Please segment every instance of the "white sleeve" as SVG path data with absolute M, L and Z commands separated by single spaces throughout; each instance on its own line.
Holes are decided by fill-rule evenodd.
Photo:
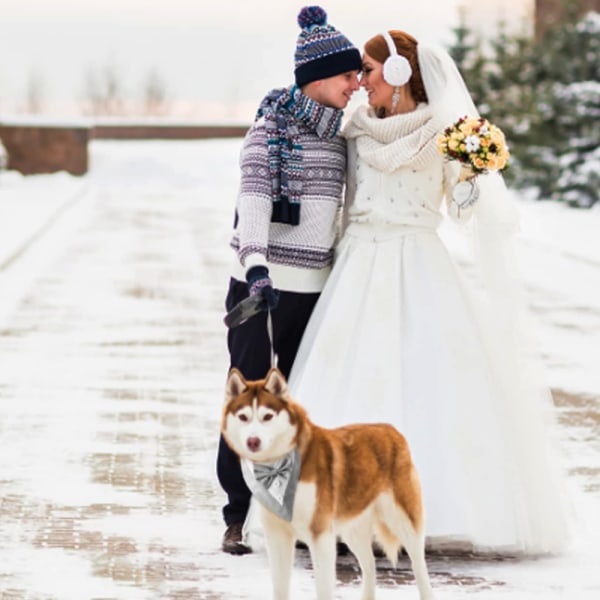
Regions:
M 272 211 L 271 184 L 266 137 L 264 127 L 256 126 L 247 134 L 242 150 L 240 159 L 241 177 L 240 188 L 237 204 L 237 231 L 239 238 L 239 245 L 238 254 L 241 264 L 247 268 L 260 264 L 266 265 L 267 250 Z

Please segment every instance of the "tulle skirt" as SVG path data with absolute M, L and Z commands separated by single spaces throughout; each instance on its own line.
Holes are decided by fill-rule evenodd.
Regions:
M 480 551 L 536 554 L 556 551 L 564 546 L 568 520 L 561 468 L 552 442 L 553 410 L 547 390 L 527 380 L 534 372 L 523 364 L 509 338 L 499 335 L 493 318 L 466 285 L 437 233 L 431 230 L 372 237 L 368 230 L 358 235 L 346 234 L 338 248 L 336 263 L 306 331 L 289 380 L 292 396 L 305 406 L 312 422 L 328 428 L 356 422 L 390 422 L 407 438 L 421 480 L 426 516 L 426 533 L 429 547 L 454 547 Z

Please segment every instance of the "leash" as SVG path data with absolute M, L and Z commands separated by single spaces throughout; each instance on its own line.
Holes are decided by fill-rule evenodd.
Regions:
M 273 327 L 271 311 L 269 308 L 267 311 L 267 332 L 269 340 L 270 347 L 271 367 L 277 367 L 277 356 L 274 350 L 273 335 Z

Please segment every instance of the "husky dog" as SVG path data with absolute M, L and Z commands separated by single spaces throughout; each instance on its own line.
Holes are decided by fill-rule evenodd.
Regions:
M 389 424 L 357 424 L 331 429 L 321 428 L 311 422 L 302 406 L 290 398 L 286 380 L 277 368 L 272 368 L 264 380 L 246 381 L 237 369 L 232 369 L 228 376 L 222 422 L 222 432 L 228 444 L 240 457 L 245 479 L 260 505 L 272 580 L 274 600 L 288 600 L 295 539 L 308 544 L 313 564 L 318 600 L 334 599 L 337 536 L 343 540 L 358 559 L 363 577 L 362 600 L 374 600 L 376 572 L 372 544 L 374 536 L 394 566 L 401 546 L 405 548 L 410 558 L 421 600 L 434 600 L 425 559 L 423 510 L 419 480 L 405 438 Z

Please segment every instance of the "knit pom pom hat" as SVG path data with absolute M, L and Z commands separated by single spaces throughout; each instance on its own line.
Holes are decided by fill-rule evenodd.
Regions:
M 343 34 L 327 23 L 327 14 L 324 9 L 318 6 L 307 6 L 302 9 L 298 15 L 297 20 L 302 31 L 297 40 L 295 56 L 295 83 L 300 87 L 312 81 L 323 79 L 354 70 L 362 70 L 362 62 L 360 52 Z

